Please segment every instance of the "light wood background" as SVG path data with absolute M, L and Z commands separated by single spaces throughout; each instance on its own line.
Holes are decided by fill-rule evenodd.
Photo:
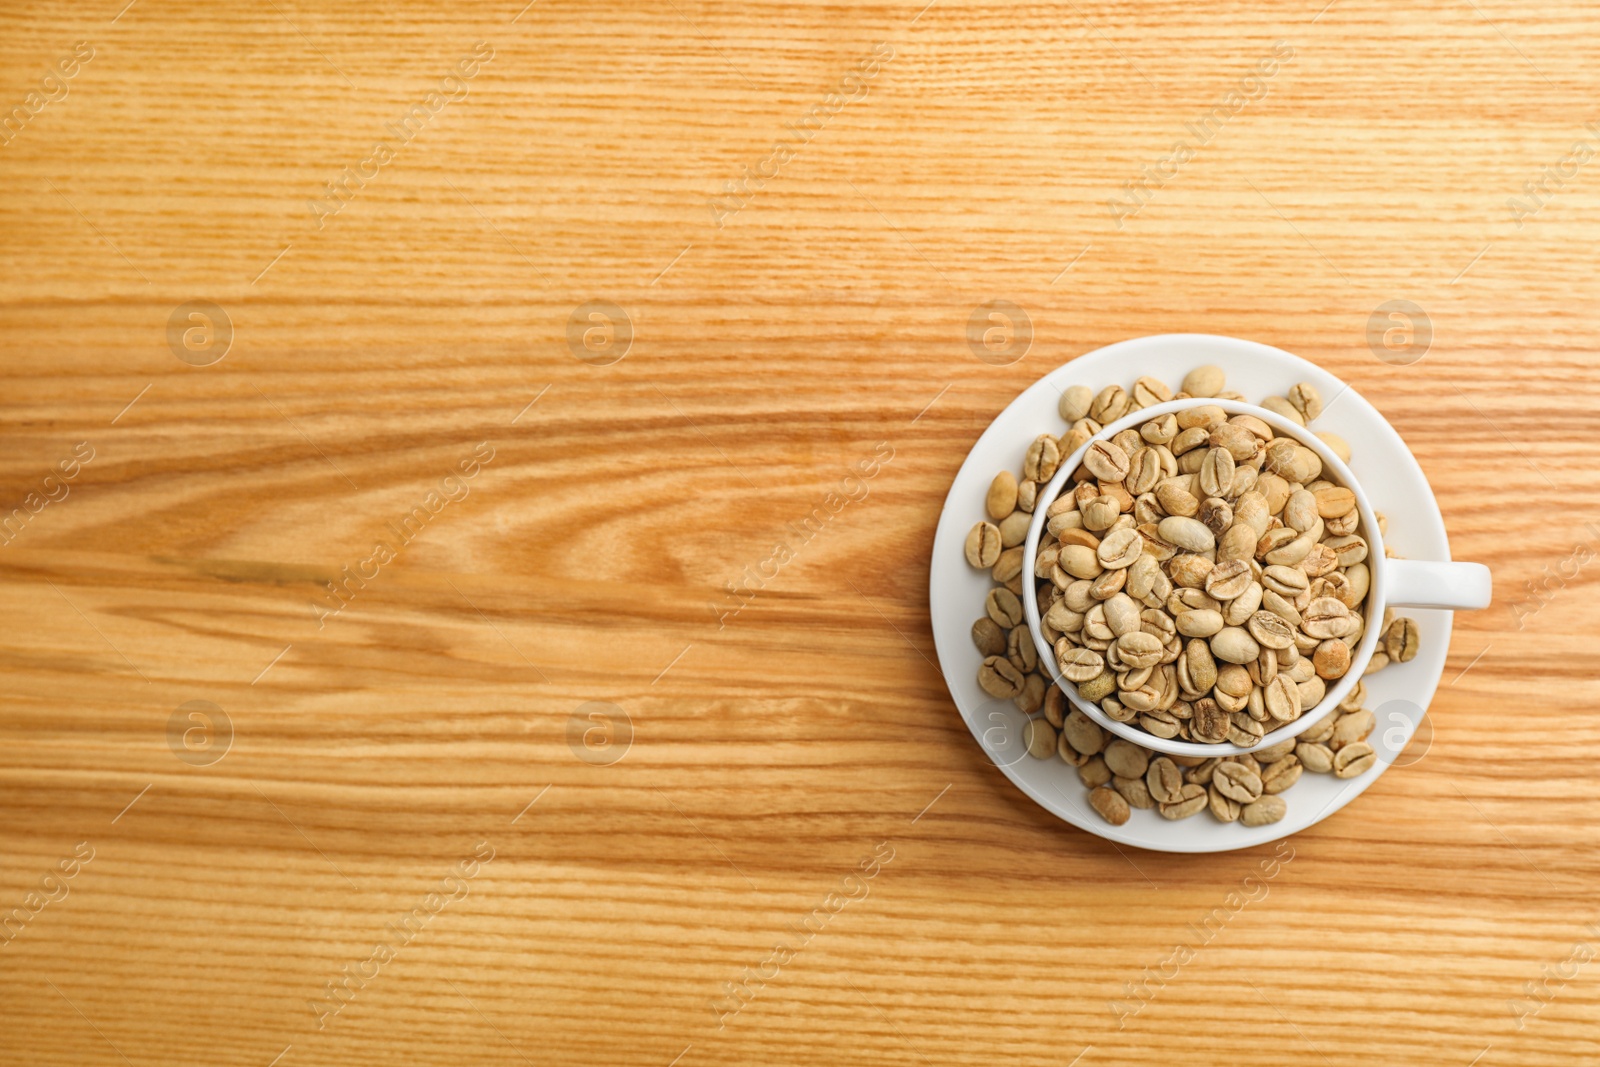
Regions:
M 823 4 L 519 1 L 472 5 L 98 0 L 9 5 L 0 19 L 0 104 L 8 114 L 81 39 L 95 55 L 0 151 L 0 513 L 11 514 L 82 441 L 95 457 L 0 550 L 4 690 L 0 731 L 0 914 L 18 907 L 81 841 L 95 856 L 0 947 L 3 1058 L 27 1064 L 733 1064 L 1580 1063 L 1600 1059 L 1600 933 L 1595 630 L 1600 507 L 1593 454 L 1600 388 L 1600 163 L 1569 166 L 1520 226 L 1506 201 L 1565 158 L 1599 112 L 1600 19 L 1581 5 L 1306 3 Z M 1123 851 L 1040 812 L 980 758 L 936 671 L 926 609 L 927 554 L 946 489 L 971 442 L 1007 401 L 1046 370 L 1105 342 L 1174 329 L 1241 335 L 1295 350 L 1352 382 L 1396 424 L 1433 480 L 1458 556 L 1494 564 L 1496 607 L 1459 618 L 1427 755 L 1292 843 L 1294 858 L 1122 1027 L 1111 1008 L 1274 853 L 1181 857 Z M 1281 39 L 1295 58 L 1120 230 L 1103 204 L 1226 96 Z M 743 210 L 716 226 L 708 202 L 881 42 L 895 54 Z M 308 205 L 481 40 L 494 58 L 319 231 Z M 881 440 L 895 457 L 738 615 L 720 627 L 712 605 Z M 311 603 L 484 440 L 495 457 L 339 614 L 319 624 Z M 310 1004 L 484 841 L 495 857 L 324 1026 Z M 894 858 L 733 1016 L 712 1007 L 883 841 Z M 1020 362 L 992 367 L 967 348 L 968 315 L 994 298 L 1026 308 L 1036 337 Z M 636 336 L 621 362 L 591 367 L 567 347 L 567 316 L 591 299 L 622 306 Z M 1391 298 L 1417 302 L 1435 330 L 1423 360 L 1390 367 L 1368 350 L 1367 318 Z M 191 367 L 168 348 L 168 316 L 192 299 L 220 304 L 235 333 L 221 362 Z M 235 737 L 220 762 L 187 764 L 169 743 L 169 721 L 196 699 L 224 709 Z M 626 712 L 632 747 L 610 766 L 578 759 L 568 723 L 591 700 Z M 1513 606 L 1586 544 L 1539 612 Z

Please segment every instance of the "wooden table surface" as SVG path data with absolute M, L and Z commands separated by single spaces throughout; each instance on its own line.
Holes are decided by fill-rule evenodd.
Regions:
M 0 1049 L 19 1064 L 994 1064 L 1575 1064 L 1600 1060 L 1596 631 L 1599 165 L 1600 16 L 1576 3 L 1519 8 L 1499 0 L 1277 4 L 733 4 L 709 2 L 423 4 L 57 0 L 1 14 L 0 487 L 4 700 L 0 728 Z M 1280 848 L 1195 857 L 1122 850 L 1042 813 L 985 762 L 953 708 L 933 656 L 925 591 L 933 529 L 954 472 L 989 419 L 1043 372 L 1109 341 L 1171 330 L 1247 336 L 1303 354 L 1354 384 L 1394 422 L 1433 481 L 1458 556 L 1494 565 L 1496 606 L 1458 619 L 1427 755 Z M 855 498 L 742 602 L 728 592 L 877 449 L 893 453 Z M 966 340 L 973 310 L 998 299 L 1024 309 L 1033 339 L 988 362 Z M 1368 321 L 1390 300 L 1412 301 L 1432 328 L 1383 362 Z

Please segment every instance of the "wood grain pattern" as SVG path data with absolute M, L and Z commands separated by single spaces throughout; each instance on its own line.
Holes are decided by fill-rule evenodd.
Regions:
M 1580 4 L 1230 4 L 726 3 L 250 4 L 35 4 L 0 13 L 0 114 L 12 114 L 78 40 L 94 55 L 0 145 L 0 516 L 25 509 L 0 551 L 5 694 L 0 725 L 0 912 L 40 905 L 0 943 L 5 1058 L 37 1064 L 732 1064 L 1581 1063 L 1599 1059 L 1595 879 L 1600 874 L 1594 562 L 1574 566 L 1535 614 L 1526 588 L 1600 537 L 1593 445 L 1600 380 L 1595 171 L 1566 160 L 1596 114 L 1597 16 Z M 1428 755 L 1304 835 L 1259 896 L 1245 881 L 1273 851 L 1206 857 L 1133 854 L 1054 821 L 984 763 L 946 696 L 927 627 L 926 562 L 944 493 L 972 440 L 1009 399 L 1049 368 L 1112 340 L 1176 329 L 1251 337 L 1303 354 L 1354 384 L 1394 422 L 1433 480 L 1458 556 L 1495 563 L 1496 607 L 1459 618 Z M 1119 229 L 1106 206 L 1281 42 L 1295 56 Z M 734 618 L 717 621 L 726 589 L 884 440 L 894 457 Z M 320 226 L 309 206 L 482 41 L 494 56 Z M 709 204 L 882 43 L 894 53 L 720 228 Z M 967 316 L 993 298 L 1025 307 L 1036 337 L 1021 362 L 990 367 L 966 347 Z M 1435 335 L 1420 363 L 1390 367 L 1367 348 L 1367 318 L 1391 298 L 1422 305 Z M 619 363 L 591 367 L 567 347 L 568 315 L 594 299 L 625 308 L 635 339 Z M 188 366 L 168 347 L 168 316 L 194 299 L 223 306 L 235 333 L 220 363 Z M 235 735 L 223 760 L 194 766 L 168 746 L 173 714 L 196 699 L 224 709 Z M 585 763 L 569 745 L 569 722 L 591 700 L 624 709 L 634 737 L 619 763 Z M 333 1016 L 311 1005 L 417 908 L 429 917 Z M 1177 969 L 1166 963 L 1236 891 L 1256 895 Z M 94 454 L 37 514 L 25 502 L 81 441 Z M 494 457 L 435 511 L 428 497 L 482 441 Z M 428 899 L 482 841 L 494 852 L 446 903 Z M 349 566 L 368 573 L 336 617 L 313 608 Z M 829 917 L 781 966 L 764 962 L 818 908 Z M 737 1015 L 716 1007 L 750 967 L 761 973 Z M 69 881 L 41 883 L 82 842 L 94 852 Z M 894 853 L 870 881 L 845 882 L 883 841 Z M 1545 205 L 1521 220 L 1506 202 L 1532 181 Z M 421 507 L 428 522 L 404 545 L 390 527 Z M 1148 983 L 1142 1010 L 1118 1019 L 1130 983 Z

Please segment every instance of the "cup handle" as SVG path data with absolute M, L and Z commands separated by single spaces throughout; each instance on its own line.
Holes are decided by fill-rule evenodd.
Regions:
M 1474 610 L 1489 607 L 1492 596 L 1492 579 L 1490 570 L 1482 564 L 1467 562 L 1445 562 L 1399 559 L 1386 560 L 1388 589 L 1386 599 L 1389 606 L 1461 610 Z

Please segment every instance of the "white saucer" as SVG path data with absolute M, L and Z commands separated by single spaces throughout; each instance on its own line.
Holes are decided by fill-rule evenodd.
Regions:
M 1092 810 L 1076 771 L 1054 756 L 1044 761 L 1027 756 L 1021 736 L 1025 716 L 1011 702 L 992 699 L 976 684 L 981 658 L 969 635 L 993 580 L 965 562 L 965 535 L 981 517 L 988 484 L 1002 468 L 1018 474 L 1026 447 L 1039 433 L 1061 434 L 1066 428 L 1056 409 L 1061 392 L 1077 383 L 1097 391 L 1113 382 L 1129 389 L 1139 375 L 1152 375 L 1176 389 L 1188 370 L 1210 362 L 1226 371 L 1227 386 L 1255 404 L 1304 380 L 1318 386 L 1326 408 L 1310 429 L 1338 433 L 1351 444 L 1351 467 L 1388 523 L 1387 543 L 1398 556 L 1443 561 L 1451 559 L 1442 517 L 1426 477 L 1398 434 L 1368 401 L 1339 379 L 1301 358 L 1260 343 L 1212 335 L 1170 334 L 1123 341 L 1086 354 L 1047 374 L 1013 401 L 977 440 L 953 483 L 938 524 L 930 571 L 930 611 L 939 661 L 955 705 L 984 752 L 1021 790 L 1056 816 L 1103 838 L 1142 848 L 1173 852 L 1216 852 L 1253 846 L 1291 835 L 1328 817 L 1360 794 L 1397 759 L 1402 765 L 1416 754 L 1401 754 L 1419 724 L 1440 680 L 1449 647 L 1453 612 L 1404 608 L 1420 625 L 1421 647 L 1415 659 L 1367 677 L 1367 706 L 1377 714 L 1377 726 L 1369 741 L 1381 757 L 1368 772 L 1352 780 L 1308 772 L 1283 796 L 1289 810 L 1282 822 L 1258 828 L 1219 823 L 1206 812 L 1173 823 L 1152 810 L 1134 810 L 1125 826 L 1112 826 Z

